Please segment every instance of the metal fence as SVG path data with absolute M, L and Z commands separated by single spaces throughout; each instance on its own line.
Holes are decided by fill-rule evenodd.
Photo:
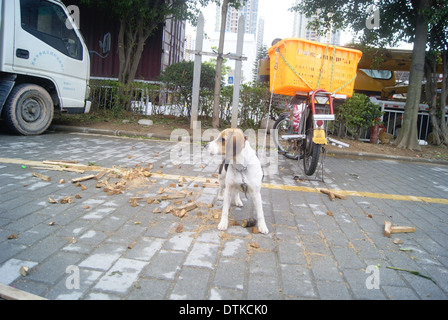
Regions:
M 144 115 L 161 115 L 188 116 L 188 108 L 180 103 L 177 97 L 177 92 L 161 86 L 157 89 L 143 88 L 134 88 L 130 94 L 131 108 L 134 112 Z M 374 99 L 373 102 L 381 105 L 381 109 L 384 113 L 382 117 L 382 122 L 388 133 L 396 137 L 402 125 L 405 102 L 398 102 L 382 101 Z M 91 87 L 91 100 L 94 108 L 101 109 L 111 109 L 119 103 L 119 88 L 115 86 L 99 85 Z M 428 111 L 425 110 L 426 105 L 421 105 L 419 110 L 417 123 L 419 140 L 425 141 L 432 128 Z M 366 130 L 360 134 L 360 140 L 368 141 L 370 136 L 370 131 Z M 272 104 L 284 107 L 286 102 L 278 97 Z M 259 121 L 258 116 L 248 111 L 243 115 L 247 118 L 255 117 L 254 121 Z M 230 113 L 229 105 L 221 110 L 221 116 L 224 117 L 226 112 Z M 448 115 L 446 115 L 447 124 L 448 126 Z
M 133 88 L 129 94 L 128 92 L 128 99 L 130 99 L 131 109 L 135 112 L 144 115 L 164 115 L 185 116 L 189 115 L 186 106 L 179 104 L 174 91 L 160 87 L 160 89 L 140 88 Z M 91 86 L 90 98 L 95 109 L 111 109 L 115 107 L 121 107 L 119 98 L 120 90 L 118 86 L 98 85 Z

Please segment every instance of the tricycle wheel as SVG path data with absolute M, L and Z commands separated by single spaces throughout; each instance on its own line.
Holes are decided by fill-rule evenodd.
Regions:
M 306 137 L 302 144 L 304 144 L 302 149 L 303 151 L 303 159 L 304 171 L 306 175 L 310 176 L 314 174 L 316 170 L 318 164 L 321 148 L 321 146 L 313 142 L 313 126 L 312 115 L 311 113 L 307 120 L 306 129 Z

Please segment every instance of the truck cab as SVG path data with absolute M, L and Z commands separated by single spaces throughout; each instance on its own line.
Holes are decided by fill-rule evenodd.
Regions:
M 54 0 L 0 0 L 0 108 L 1 116 L 8 127 L 16 133 L 24 135 L 42 134 L 52 123 L 55 107 L 67 113 L 87 113 L 90 109 L 90 101 L 87 100 L 89 93 L 90 61 L 89 52 L 75 22 L 62 2 Z

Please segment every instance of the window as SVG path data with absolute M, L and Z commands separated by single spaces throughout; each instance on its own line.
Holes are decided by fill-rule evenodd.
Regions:
M 388 80 L 392 78 L 392 71 L 388 70 L 382 70 L 364 69 L 360 69 L 364 72 L 369 76 L 374 79 L 384 80 Z
M 82 45 L 76 33 L 73 29 L 66 26 L 66 22 L 68 17 L 63 9 L 57 5 L 43 0 L 38 1 L 34 0 L 21 0 L 21 23 L 23 29 L 41 40 L 67 56 L 79 60 L 83 60 Z

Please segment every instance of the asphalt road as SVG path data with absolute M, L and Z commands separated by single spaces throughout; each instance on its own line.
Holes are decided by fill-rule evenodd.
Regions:
M 216 199 L 215 177 L 217 162 L 209 158 L 198 144 L 74 133 L 51 132 L 40 136 L 23 137 L 0 133 L 0 283 L 49 299 L 167 299 L 209 300 L 372 299 L 448 299 L 448 166 L 392 160 L 325 157 L 324 180 L 294 180 L 293 175 L 302 175 L 299 165 L 272 152 L 263 160 L 265 175 L 262 191 L 263 207 L 270 234 L 262 235 L 236 225 L 221 233 L 216 229 L 222 203 Z M 86 166 L 83 173 L 42 167 L 45 160 L 70 160 Z M 251 216 L 253 209 L 251 201 L 242 196 L 244 208 L 232 208 L 231 217 L 237 223 Z M 109 186 L 98 186 L 95 179 L 83 181 L 77 186 L 72 179 L 102 172 L 106 167 Z M 384 235 L 385 220 L 393 225 L 415 227 L 415 232 Z M 190 204 L 189 199 L 198 205 L 181 217 L 174 211 L 164 213 L 170 208 Z M 345 198 L 332 200 L 319 189 L 332 190 Z M 30 268 L 25 276 L 19 274 L 22 266 Z M 50 177 L 49 182 L 32 174 L 37 173 Z M 66 204 L 60 202 L 65 197 L 72 197 Z M 170 195 L 185 197 L 173 199 Z

